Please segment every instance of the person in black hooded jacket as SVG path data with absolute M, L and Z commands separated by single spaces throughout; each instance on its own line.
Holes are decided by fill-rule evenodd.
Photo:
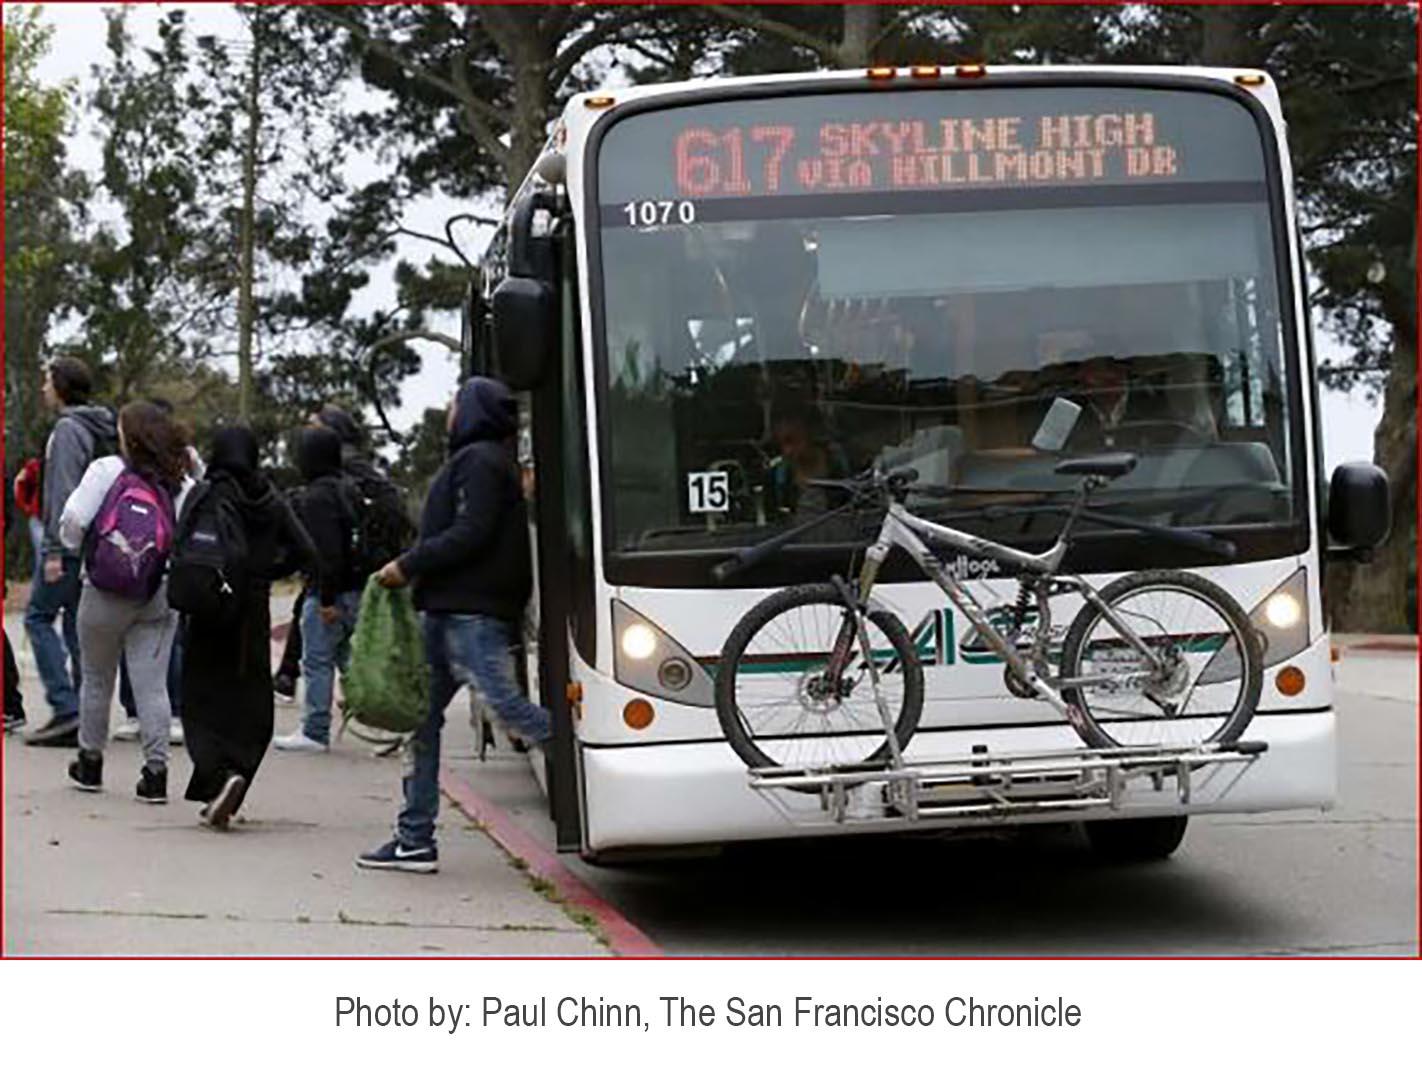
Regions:
M 302 568 L 316 568 L 321 559 L 307 532 L 284 499 L 258 468 L 258 447 L 251 430 L 236 426 L 219 429 L 214 437 L 205 482 L 231 500 L 242 519 L 246 533 L 248 579 L 240 617 L 235 623 L 208 624 L 193 616 L 184 617 L 182 684 L 187 749 L 194 767 L 185 798 L 203 803 L 202 820 L 214 828 L 224 828 L 247 794 L 272 738 L 274 717 L 270 668 L 270 582 Z
M 548 739 L 550 726 L 548 711 L 529 702 L 516 684 L 511 654 L 532 582 L 527 520 L 513 444 L 517 428 L 517 406 L 509 390 L 498 381 L 477 376 L 462 386 L 449 415 L 449 456 L 433 483 L 423 509 L 418 542 L 412 549 L 380 570 L 376 577 L 388 588 L 414 581 L 415 606 L 424 612 L 425 649 L 431 672 L 429 716 L 413 737 L 403 783 L 404 802 L 397 821 L 395 838 L 356 860 L 361 867 L 426 872 L 438 870 L 434 832 L 439 800 L 438 775 L 441 731 L 446 708 L 461 685 L 472 684 L 491 711 L 524 740 L 536 743 Z
M 341 442 L 337 433 L 325 427 L 307 427 L 298 434 L 294 453 L 305 484 L 296 510 L 322 559 L 314 576 L 309 576 L 301 619 L 302 646 L 301 671 L 304 690 L 301 727 L 297 732 L 277 738 L 274 744 L 279 750 L 319 752 L 328 749 L 335 673 L 346 668 L 364 580 L 355 565 L 352 549 L 355 511 L 342 479 Z
M 366 456 L 367 437 L 364 427 L 346 410 L 334 404 L 326 404 L 309 418 L 309 425 L 323 427 L 336 433 L 341 441 L 342 474 L 361 486 L 390 486 L 389 479 Z M 292 621 L 289 626 L 280 662 L 273 683 L 274 692 L 286 701 L 294 699 L 299 678 L 303 648 L 301 628 L 301 612 L 305 602 L 304 590 L 293 603 Z

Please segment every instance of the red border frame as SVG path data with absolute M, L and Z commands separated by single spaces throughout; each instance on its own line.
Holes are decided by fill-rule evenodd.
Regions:
M 446 770 L 440 777 L 445 791 L 456 804 L 483 824 L 498 845 L 528 861 L 530 870 L 554 883 L 566 904 L 588 910 L 600 923 L 616 956 L 645 960 L 660 956 L 660 947 L 598 896 L 548 849 L 516 825 L 510 816 Z M 437 957 L 399 956 L 305 956 L 287 955 L 115 956 L 9 955 L 5 949 L 5 904 L 0 896 L 0 961 L 423 961 L 516 960 L 596 961 L 605 959 L 562 956 L 537 957 L 505 955 Z M 1123 956 L 1084 955 L 1080 956 L 1000 955 L 975 957 L 956 955 L 906 959 L 933 961 L 956 960 L 1128 961 L 1167 960 L 1164 956 L 1135 955 Z M 1243 955 L 1171 956 L 1168 960 L 1206 960 L 1407 961 L 1422 957 L 1422 945 L 1414 959 L 1377 956 L 1295 959 Z M 681 960 L 823 960 L 872 961 L 905 960 L 882 956 L 715 956 L 687 955 Z M 1378 4 L 1409 6 L 1408 0 L 1285 0 L 1289 5 L 1330 6 Z M 1226 0 L 1154 0 L 1158 6 L 1259 6 Z M 1081 0 L 974 0 L 983 6 L 1020 2 L 1040 6 L 1083 4 Z M 1417 936 L 1422 944 L 1422 865 L 1418 863 Z M 1414 512 L 1419 531 L 1418 564 L 1422 568 L 1422 504 Z M 0 742 L 0 801 L 3 797 L 4 744 Z M 1418 768 L 1416 799 L 1422 809 L 1422 764 Z M 688 6 L 698 0 L 656 0 L 666 6 Z M 1130 0 L 1088 0 L 1100 6 L 1121 6 Z M 1415 39 L 1418 65 L 1422 69 L 1422 34 Z M 766 0 L 771 4 L 801 5 L 803 0 Z M 1416 828 L 1418 853 L 1422 857 L 1422 824 Z M 1417 85 L 1418 115 L 1422 117 L 1422 83 Z M 0 802 L 0 844 L 4 836 L 4 811 Z M 5 371 L 4 348 L 0 341 L 0 377 Z M 4 848 L 0 845 L 0 885 L 4 874 Z M 85 0 L 46 0 L 53 4 L 78 4 Z M 1416 453 L 1422 460 L 1422 432 L 1418 432 Z M 1417 410 L 1422 415 L 1422 387 L 1417 388 Z M 602 0 L 609 7 L 637 0 Z M 328 3 L 334 0 L 292 0 L 302 4 Z M 4 211 L 0 208 L 0 242 L 4 237 Z M 1419 188 L 1416 212 L 1422 217 L 1422 192 Z M 224 0 L 187 0 L 191 4 L 219 3 Z M 532 4 L 538 0 L 504 0 L 514 4 Z M 381 0 L 354 0 L 374 7 Z M 1422 700 L 1422 669 L 1419 665 L 1419 696 Z M 4 436 L 0 432 L 0 456 L 4 451 Z M 4 284 L 4 270 L 0 267 L 0 291 Z M 0 312 L 0 334 L 4 328 L 4 315 Z M 255 0 L 276 6 L 278 0 Z M 415 4 L 434 0 L 409 0 Z

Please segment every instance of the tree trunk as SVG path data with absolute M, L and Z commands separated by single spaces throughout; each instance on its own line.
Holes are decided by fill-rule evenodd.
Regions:
M 552 49 L 542 48 L 517 57 L 512 114 L 510 118 L 510 139 L 509 154 L 505 169 L 507 187 L 506 200 L 510 200 L 538 157 L 546 140 L 550 92 L 547 75 L 554 59 Z
M 866 67 L 872 64 L 872 52 L 879 29 L 881 13 L 879 8 L 869 5 L 852 5 L 843 7 L 843 31 L 838 51 L 840 64 L 847 68 Z
M 1415 563 L 1417 535 L 1416 434 L 1416 345 L 1396 351 L 1385 388 L 1384 414 L 1375 432 L 1375 462 L 1387 472 L 1391 484 L 1392 508 L 1392 533 L 1369 564 L 1358 567 L 1342 567 L 1329 580 L 1331 610 L 1335 626 L 1341 630 L 1394 633 L 1416 630 Z
M 252 406 L 252 370 L 254 247 L 254 212 L 256 177 L 256 161 L 260 120 L 260 32 L 254 20 L 252 27 L 252 50 L 247 101 L 248 125 L 243 154 L 243 185 L 239 245 L 238 350 L 239 384 L 239 417 L 245 423 L 250 422 Z
M 1226 6 L 1210 6 L 1193 9 L 1201 24 L 1199 63 L 1212 66 L 1239 66 L 1245 64 L 1250 42 L 1239 10 Z
M 1369 565 L 1329 580 L 1330 587 L 1338 590 L 1331 607 L 1339 628 L 1372 632 L 1406 632 L 1417 628 L 1415 563 L 1418 525 L 1417 486 L 1417 370 L 1416 271 L 1417 222 L 1414 215 L 1410 246 L 1395 249 L 1382 286 L 1383 312 L 1392 327 L 1395 345 L 1384 389 L 1384 411 L 1375 433 L 1374 460 L 1389 476 L 1392 501 L 1391 535 Z

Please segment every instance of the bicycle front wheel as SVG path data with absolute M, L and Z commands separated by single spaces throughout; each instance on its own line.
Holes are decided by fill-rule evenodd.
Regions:
M 1063 643 L 1060 674 L 1063 697 L 1081 711 L 1078 729 L 1089 746 L 1100 747 L 1143 746 L 1193 746 L 1210 742 L 1228 742 L 1238 737 L 1252 718 L 1260 696 L 1263 672 L 1261 643 L 1247 615 L 1233 597 L 1200 576 L 1185 572 L 1148 571 L 1129 575 L 1107 585 L 1099 594 L 1119 623 L 1134 636 L 1128 639 L 1099 606 L 1088 602 L 1074 620 Z M 1145 645 L 1144 654 L 1133 642 Z
M 857 639 L 853 640 L 837 681 L 829 676 L 831 654 L 836 644 L 855 629 L 854 614 L 834 584 L 789 587 L 764 599 L 742 617 L 726 640 L 716 677 L 715 692 L 718 717 L 730 745 L 748 766 L 817 769 L 883 764 L 889 753 L 888 734 L 876 695 L 874 681 Z M 901 750 L 917 727 L 923 706 L 923 670 L 907 629 L 895 615 L 881 610 L 867 613 L 870 649 L 879 680 L 879 693 Z

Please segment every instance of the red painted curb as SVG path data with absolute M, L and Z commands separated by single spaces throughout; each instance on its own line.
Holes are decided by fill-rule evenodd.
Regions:
M 511 815 L 502 807 L 478 793 L 472 786 L 447 769 L 440 774 L 441 788 L 467 815 L 481 823 L 490 836 L 508 853 L 526 863 L 529 871 L 553 884 L 564 904 L 584 910 L 593 916 L 606 938 L 613 953 L 620 957 L 664 957 L 665 952 L 629 920 L 566 867 L 554 851 L 518 826 Z
M 1351 652 L 1366 651 L 1370 652 L 1379 651 L 1417 655 L 1419 651 L 1418 645 L 1415 641 L 1411 643 L 1392 641 L 1374 641 L 1370 642 L 1356 642 L 1342 646 L 1344 653 Z

